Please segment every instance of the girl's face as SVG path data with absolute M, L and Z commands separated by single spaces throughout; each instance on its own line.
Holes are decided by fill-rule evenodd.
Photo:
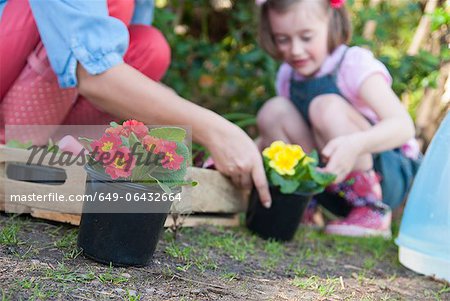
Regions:
M 313 76 L 320 68 L 328 54 L 328 31 L 329 17 L 321 6 L 320 1 L 303 1 L 292 5 L 286 12 L 280 13 L 269 9 L 269 21 L 271 25 L 274 42 L 284 61 L 291 65 L 298 73 L 306 77 Z

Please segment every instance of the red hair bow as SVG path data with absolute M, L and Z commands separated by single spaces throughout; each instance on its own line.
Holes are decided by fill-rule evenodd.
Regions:
M 336 9 L 340 8 L 344 5 L 345 1 L 346 0 L 330 0 L 331 7 Z

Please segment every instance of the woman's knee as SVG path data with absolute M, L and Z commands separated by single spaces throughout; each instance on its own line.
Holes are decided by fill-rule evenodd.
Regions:
M 118 19 L 122 21 L 127 27 L 130 25 L 134 10 L 135 6 L 134 0 L 107 0 L 109 15 Z
M 130 45 L 125 56 L 125 62 L 137 69 L 147 76 L 154 80 L 158 81 L 163 77 L 169 66 L 171 59 L 171 51 L 168 42 L 160 31 L 154 27 L 143 25 L 132 25 L 129 27 L 130 37 Z

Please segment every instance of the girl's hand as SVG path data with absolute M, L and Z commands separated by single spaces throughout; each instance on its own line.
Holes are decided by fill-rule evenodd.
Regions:
M 353 134 L 339 137 L 333 139 L 328 142 L 321 152 L 324 159 L 327 163 L 323 171 L 335 174 L 337 175 L 335 182 L 336 183 L 343 181 L 347 175 L 351 172 L 355 165 L 356 161 L 358 157 L 361 153 L 361 145 Z

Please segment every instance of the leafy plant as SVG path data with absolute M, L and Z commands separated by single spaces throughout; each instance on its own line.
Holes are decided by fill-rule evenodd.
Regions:
M 297 192 L 317 194 L 323 191 L 325 187 L 334 181 L 336 177 L 335 175 L 318 171 L 319 158 L 317 152 L 313 151 L 310 155 L 305 154 L 302 148 L 298 145 L 294 145 L 286 144 L 281 141 L 276 141 L 263 151 L 264 164 L 267 176 L 271 184 L 280 187 L 281 192 L 287 194 Z
M 188 148 L 183 142 L 186 133 L 184 129 L 176 127 L 163 127 L 150 129 L 141 122 L 134 120 L 129 120 L 120 125 L 112 121 L 111 126 L 106 129 L 104 134 L 101 138 L 96 140 L 81 138 L 90 152 L 89 156 L 90 160 L 89 164 L 94 168 L 107 174 L 114 180 L 120 179 L 147 184 L 157 183 L 165 191 L 170 193 L 170 189 L 179 185 L 196 184 L 184 180 L 188 163 L 190 159 Z

